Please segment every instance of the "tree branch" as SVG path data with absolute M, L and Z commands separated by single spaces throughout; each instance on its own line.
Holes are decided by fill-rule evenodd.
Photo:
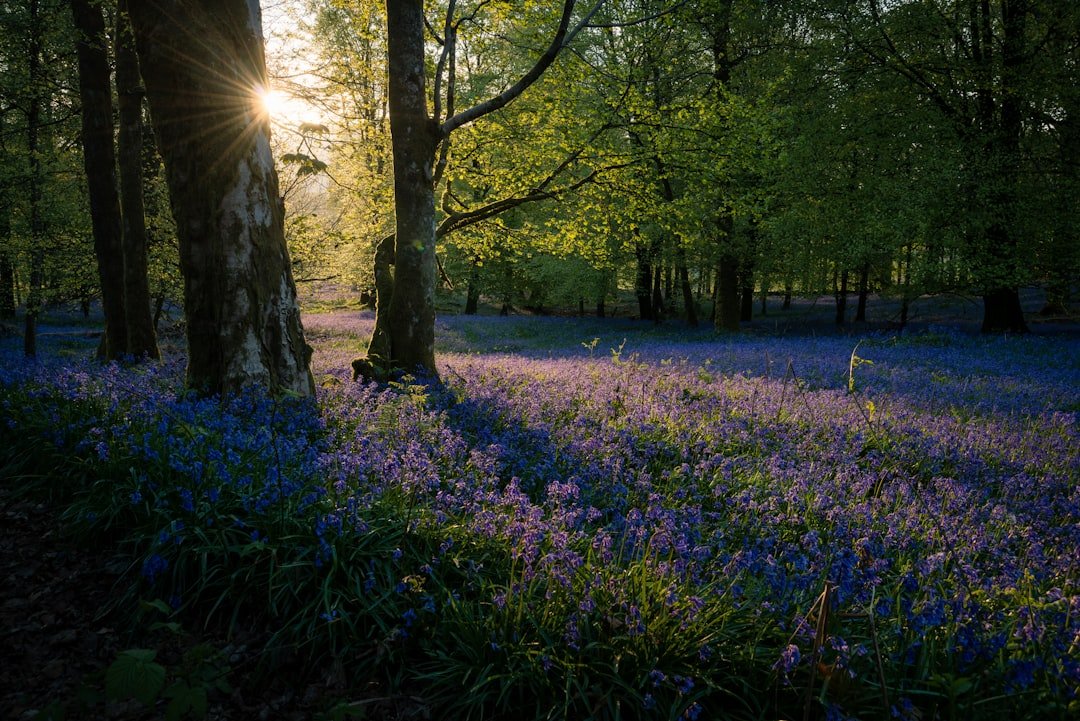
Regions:
M 605 1 L 599 0 L 576 27 L 570 30 L 570 21 L 576 4 L 575 0 L 564 0 L 562 16 L 556 33 L 548 47 L 531 69 L 514 84 L 499 94 L 446 119 L 439 128 L 441 137 L 445 138 L 455 129 L 472 122 L 503 107 L 519 96 L 542 75 L 553 62 L 561 51 L 587 23 Z

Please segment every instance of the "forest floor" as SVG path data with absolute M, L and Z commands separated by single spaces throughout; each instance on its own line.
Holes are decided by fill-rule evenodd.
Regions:
M 199 646 L 220 652 L 233 687 L 229 693 L 211 693 L 205 719 L 210 721 L 295 721 L 360 718 L 385 720 L 429 718 L 425 707 L 414 698 L 387 698 L 373 687 L 364 695 L 351 688 L 348 704 L 338 702 L 341 689 L 331 668 L 323 678 L 308 678 L 305 684 L 296 684 L 288 672 L 267 680 L 246 672 L 256 666 L 267 635 L 256 629 L 242 629 L 230 637 L 179 633 L 145 623 L 130 627 L 131 619 L 115 610 L 114 599 L 120 595 L 118 586 L 132 558 L 114 548 L 81 546 L 65 534 L 59 510 L 47 501 L 18 495 L 6 484 L 0 486 L 0 719 L 7 721 L 58 721 L 62 719 L 107 719 L 113 721 L 154 721 L 167 718 L 164 701 L 149 708 L 136 700 L 110 701 L 105 696 L 105 673 L 121 651 L 131 648 L 152 648 L 171 675 Z M 363 715 L 342 713 L 346 708 L 362 709 Z
M 110 549 L 79 546 L 65 536 L 57 510 L 44 501 L 14 496 L 11 488 L 1 487 L 0 504 L 3 508 L 0 534 L 0 620 L 4 641 L 0 648 L 0 717 L 17 721 L 59 717 L 58 709 L 80 701 L 87 707 L 95 707 L 94 717 L 119 720 L 155 718 L 138 701 L 104 702 L 103 695 L 105 670 L 134 639 L 131 629 L 117 627 L 125 621 L 109 611 L 117 583 L 130 559 Z M 219 701 L 206 718 L 229 719 L 288 718 L 284 715 L 263 715 L 258 708 L 239 714 Z M 151 639 L 143 637 L 137 641 L 147 645 Z
M 69 718 L 94 718 L 141 721 L 166 717 L 163 702 L 149 708 L 136 701 L 114 702 L 105 699 L 105 672 L 125 648 L 155 648 L 158 661 L 171 670 L 180 667 L 195 648 L 205 644 L 221 653 L 233 684 L 258 662 L 265 635 L 258 629 L 245 629 L 229 637 L 152 629 L 148 622 L 132 628 L 130 619 L 115 611 L 114 601 L 132 558 L 116 548 L 79 545 L 66 533 L 59 508 L 40 497 L 16 495 L 7 479 L 0 489 L 0 718 L 15 721 Z M 206 718 L 228 721 L 352 718 L 332 711 L 338 694 L 332 669 L 324 677 L 298 685 L 285 675 L 210 695 Z M 800 300 L 790 312 L 780 311 L 778 300 L 770 298 L 769 315 L 756 317 L 746 330 L 770 335 L 855 333 L 888 325 L 890 311 L 878 305 L 870 325 L 853 324 L 839 330 L 832 321 L 832 299 Z M 912 320 L 914 332 L 978 332 L 978 312 L 969 299 L 942 299 L 919 306 Z M 73 338 L 60 344 L 60 352 L 85 353 L 99 327 L 93 318 L 85 322 L 73 314 L 60 313 L 40 331 Z M 372 687 L 362 703 L 365 719 L 426 718 L 426 709 L 417 699 L 381 698 L 378 688 Z M 1029 298 L 1026 307 L 1033 332 L 1040 334 L 1079 333 L 1076 317 L 1043 319 L 1036 315 L 1038 298 Z M 354 316 L 355 309 L 337 311 Z M 168 341 L 181 345 L 181 336 Z

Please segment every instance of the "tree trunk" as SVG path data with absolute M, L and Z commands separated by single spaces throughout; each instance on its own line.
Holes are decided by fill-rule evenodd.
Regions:
M 752 321 L 754 294 L 753 275 L 751 267 L 744 267 L 741 276 L 741 294 L 740 317 L 740 321 Z
M 1017 333 L 1026 333 L 1028 330 L 1020 302 L 1018 290 L 1014 288 L 999 288 L 983 293 L 984 311 L 981 332 L 986 333 L 1010 332 Z
M 644 242 L 639 241 L 635 246 L 635 254 L 637 262 L 637 271 L 635 285 L 635 291 L 639 308 L 639 318 L 644 321 L 653 319 L 651 294 L 652 278 L 653 273 L 648 250 Z
M 82 140 L 95 248 L 105 322 L 104 342 L 99 348 L 109 360 L 118 358 L 129 351 L 124 302 L 124 287 L 125 283 L 121 217 L 116 178 L 116 161 L 114 153 L 112 95 L 104 16 L 100 4 L 85 0 L 71 0 L 71 7 L 77 34 L 76 48 L 78 60 L 80 97 L 82 106 Z
M 663 279 L 661 270 L 658 266 L 653 273 L 652 302 L 652 318 L 654 322 L 658 324 L 662 322 L 665 314 L 664 303 L 664 296 L 662 290 Z
M 603 319 L 606 315 L 606 300 L 608 293 L 608 271 L 601 271 L 597 286 L 596 305 L 596 316 Z
M 835 324 L 842 327 L 846 321 L 846 313 L 848 289 L 849 271 L 845 269 L 839 272 L 839 286 L 836 286 L 836 276 L 834 270 L 834 290 L 836 305 Z
M 397 279 L 390 305 L 391 361 L 395 367 L 435 375 L 434 344 L 434 299 L 436 279 L 435 240 L 435 203 L 433 181 L 433 168 L 438 140 L 438 127 L 428 114 L 425 88 L 424 21 L 422 0 L 395 0 L 387 3 L 388 96 L 393 155 L 396 228 L 395 273 Z
M 464 310 L 464 315 L 473 315 L 477 314 L 480 294 L 479 281 L 479 260 L 474 260 L 470 268 L 469 273 L 466 292 L 466 302 Z
M 993 54 L 998 42 L 992 31 L 989 3 L 982 3 L 981 18 L 983 41 L 978 59 L 983 70 L 979 116 L 982 139 L 983 162 L 979 165 L 995 211 L 991 222 L 984 232 L 983 245 L 977 257 L 983 289 L 984 309 L 982 333 L 1009 332 L 1024 333 L 1028 331 L 1019 299 L 1018 284 L 1021 268 L 1019 253 L 1019 193 L 1020 143 L 1023 132 L 1022 66 L 1025 62 L 1024 37 L 1028 2 L 1001 2 L 1000 82 L 999 107 L 995 108 L 992 79 L 996 61 Z
M 864 263 L 860 270 L 858 289 L 858 299 L 857 310 L 855 318 L 855 322 L 866 322 L 866 311 L 869 288 L 869 272 L 870 268 L 868 263 Z
M 123 303 L 127 342 L 126 352 L 134 358 L 159 358 L 150 303 L 150 295 L 147 271 L 146 230 L 143 197 L 142 158 L 142 108 L 143 92 L 135 47 L 127 11 L 127 0 L 121 0 L 117 16 L 115 44 L 116 79 L 119 119 L 118 150 L 122 228 L 123 276 Z M 74 0 L 79 4 L 87 0 Z
M 793 288 L 790 280 L 785 282 L 782 306 L 782 310 L 785 311 L 790 310 L 792 301 Z
M 376 374 L 380 376 L 385 375 L 391 365 L 391 346 L 389 324 L 390 315 L 389 310 L 394 288 L 394 270 L 395 236 L 391 235 L 384 238 L 377 244 L 373 262 L 375 290 L 376 323 L 367 349 L 368 361 L 376 367 Z
M 739 289 L 739 261 L 732 253 L 724 253 L 720 258 L 717 268 L 714 328 L 717 332 L 738 332 L 740 328 L 740 316 L 741 310 Z
M 676 239 L 676 261 L 677 267 L 676 271 L 681 291 L 686 321 L 690 327 L 698 327 L 697 309 L 689 276 L 685 254 L 685 250 L 680 242 Z
M 902 295 L 899 322 L 901 329 L 905 328 L 908 322 L 911 294 L 911 266 L 913 251 L 912 245 L 908 244 L 905 248 L 905 252 L 904 257 L 898 265 L 898 277 L 902 290 Z
M 14 319 L 16 306 L 15 297 L 15 289 L 14 268 L 7 250 L 2 247 L 10 239 L 11 229 L 10 208 L 6 198 L 0 198 L 0 320 L 7 320 Z
M 29 0 L 28 76 L 31 89 L 27 110 L 27 151 L 29 162 L 27 181 L 31 264 L 24 327 L 24 354 L 28 357 L 36 357 L 37 319 L 42 303 L 42 288 L 44 277 L 44 225 L 41 210 L 43 196 L 41 159 L 39 153 L 39 133 L 42 124 L 41 113 L 42 109 L 41 88 L 42 23 L 40 17 L 38 0 Z
M 257 93 L 267 85 L 259 4 L 244 0 L 144 0 L 129 7 L 158 145 L 163 158 L 180 247 L 189 355 L 187 377 L 188 385 L 205 393 L 229 393 L 251 384 L 310 396 L 315 388 L 309 368 L 310 348 L 305 344 L 283 226 L 283 210 L 269 142 L 269 120 L 260 109 Z
M 714 327 L 716 331 L 738 332 L 740 328 L 739 276 L 740 260 L 734 249 L 734 220 L 730 210 L 724 209 L 717 218 L 719 255 L 717 271 L 714 311 Z M 726 102 L 725 97 L 730 80 L 733 63 L 730 46 L 732 8 L 734 0 L 720 0 L 715 6 L 708 23 L 713 61 L 713 76 L 716 86 L 717 102 L 720 107 Z
M 476 315 L 478 311 L 478 306 L 480 294 L 479 287 L 471 277 L 467 286 L 466 302 L 464 310 L 464 315 Z

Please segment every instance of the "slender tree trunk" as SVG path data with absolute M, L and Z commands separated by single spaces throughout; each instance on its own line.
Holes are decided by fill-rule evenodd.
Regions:
M 793 288 L 790 280 L 785 281 L 782 305 L 782 310 L 785 311 L 790 310 L 792 301 Z
M 835 270 L 834 273 L 834 291 L 836 302 L 835 324 L 842 327 L 846 321 L 846 315 L 848 288 L 849 270 L 845 269 L 839 272 L 839 286 L 836 285 L 837 279 Z
M 698 327 L 697 309 L 689 276 L 685 254 L 685 250 L 680 242 L 676 241 L 676 272 L 681 291 L 686 321 L 690 327 Z
M 94 241 L 105 321 L 104 343 L 98 346 L 105 359 L 115 359 L 128 352 L 128 338 L 124 300 L 125 279 L 120 205 L 117 188 L 112 99 L 105 22 L 100 4 L 85 0 L 70 0 L 77 34 L 76 46 L 79 70 L 79 86 L 82 109 L 82 139 Z
M 910 243 L 905 248 L 905 254 L 898 268 L 898 275 L 902 274 L 901 286 L 902 290 L 901 300 L 900 319 L 899 321 L 901 329 L 905 328 L 908 321 L 911 296 L 911 266 L 913 250 Z
M 866 311 L 869 288 L 869 272 L 870 270 L 869 263 L 864 263 L 860 270 L 858 286 L 858 299 L 857 310 L 855 318 L 855 322 L 866 322 Z
M 126 352 L 136 358 L 160 358 L 151 314 L 149 285 L 147 271 L 146 231 L 143 197 L 142 159 L 142 111 L 143 91 L 134 41 L 127 11 L 127 0 L 121 0 L 118 8 L 115 44 L 116 79 L 119 119 L 118 147 L 123 253 L 123 303 L 127 342 Z
M 258 103 L 258 93 L 267 86 L 259 3 L 239 0 L 142 0 L 129 6 L 155 132 L 164 163 L 180 247 L 189 356 L 187 384 L 205 393 L 231 393 L 249 384 L 310 396 L 315 388 L 308 366 L 311 351 L 304 340 L 294 282 L 284 236 L 283 209 L 269 141 L 269 122 Z
M 464 315 L 473 315 L 477 314 L 480 294 L 480 289 L 479 285 L 480 277 L 480 271 L 479 260 L 474 259 L 471 265 L 469 272 L 466 293 L 466 302 L 464 310 Z
M 10 208 L 6 198 L 0 198 L 0 320 L 10 320 L 15 318 L 16 309 L 14 268 L 7 250 L 4 246 L 10 240 L 11 228 Z
M 740 328 L 740 317 L 741 311 L 739 274 L 740 266 L 738 257 L 732 252 L 727 250 L 720 255 L 716 271 L 716 279 L 714 316 L 714 329 L 718 332 L 738 332 Z M 723 239 L 719 242 L 722 247 L 729 244 L 731 239 L 733 220 L 729 213 L 723 213 L 718 221 L 720 233 Z
M 28 205 L 30 240 L 30 268 L 29 287 L 27 292 L 24 331 L 24 354 L 28 357 L 36 357 L 37 318 L 41 308 L 44 276 L 44 225 L 41 212 L 43 196 L 42 186 L 43 182 L 39 144 L 42 119 L 41 76 L 42 35 L 43 31 L 38 0 L 29 0 L 28 78 L 31 86 L 27 111 L 28 195 Z
M 396 229 L 395 275 L 411 281 L 396 283 L 390 305 L 391 358 L 394 366 L 410 371 L 419 370 L 432 375 L 436 373 L 434 357 L 434 299 L 436 280 L 435 244 L 435 203 L 433 181 L 435 154 L 439 139 L 436 124 L 428 114 L 425 88 L 424 21 L 422 0 L 394 0 L 387 3 L 387 44 L 389 64 L 389 109 L 393 151 Z
M 464 315 L 476 315 L 478 311 L 478 306 L 480 294 L 479 287 L 472 277 L 470 278 L 467 285 L 466 302 L 464 310 Z
M 665 314 L 662 271 L 658 266 L 653 273 L 652 302 L 652 318 L 654 322 L 658 324 L 662 322 Z M 655 245 L 653 251 L 654 258 L 657 254 Z
M 394 288 L 395 237 L 391 235 L 384 238 L 377 244 L 373 262 L 375 289 L 376 323 L 367 349 L 368 361 L 378 368 L 376 375 L 383 375 L 389 368 L 391 363 L 390 316 L 389 310 Z
M 637 271 L 635 285 L 635 291 L 639 308 L 639 318 L 644 321 L 653 319 L 651 292 L 653 272 L 649 252 L 645 243 L 639 240 L 635 245 L 635 254 L 637 262 Z
M 741 301 L 740 320 L 748 322 L 752 320 L 755 271 L 755 264 L 758 230 L 755 222 L 751 219 L 747 234 L 747 247 L 744 252 L 740 272 L 741 290 L 742 296 Z
M 740 321 L 752 321 L 754 293 L 753 276 L 752 267 L 747 265 L 742 269 L 740 282 L 741 288 Z
M 606 315 L 606 299 L 608 292 L 608 271 L 602 271 L 600 277 L 597 290 L 596 305 L 596 316 L 603 319 Z
M 730 210 L 724 208 L 717 219 L 718 231 L 719 260 L 717 270 L 714 311 L 714 327 L 716 331 L 736 332 L 740 330 L 739 274 L 740 268 L 740 259 L 734 247 L 734 220 Z M 713 75 L 716 82 L 717 102 L 722 105 L 725 101 L 724 95 L 729 84 L 733 63 L 730 46 L 731 22 L 733 0 L 721 0 L 715 4 L 709 24 L 713 62 Z
M 738 272 L 739 266 L 738 259 L 732 254 L 725 254 L 721 256 L 717 269 L 716 302 L 714 325 L 716 331 L 736 332 L 740 331 L 741 304 L 740 300 Z

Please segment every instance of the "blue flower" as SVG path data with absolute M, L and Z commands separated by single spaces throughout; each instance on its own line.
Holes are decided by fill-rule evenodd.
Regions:
M 153 583 L 157 577 L 167 569 L 169 565 L 168 560 L 156 553 L 148 557 L 143 561 L 141 573 L 149 582 Z

